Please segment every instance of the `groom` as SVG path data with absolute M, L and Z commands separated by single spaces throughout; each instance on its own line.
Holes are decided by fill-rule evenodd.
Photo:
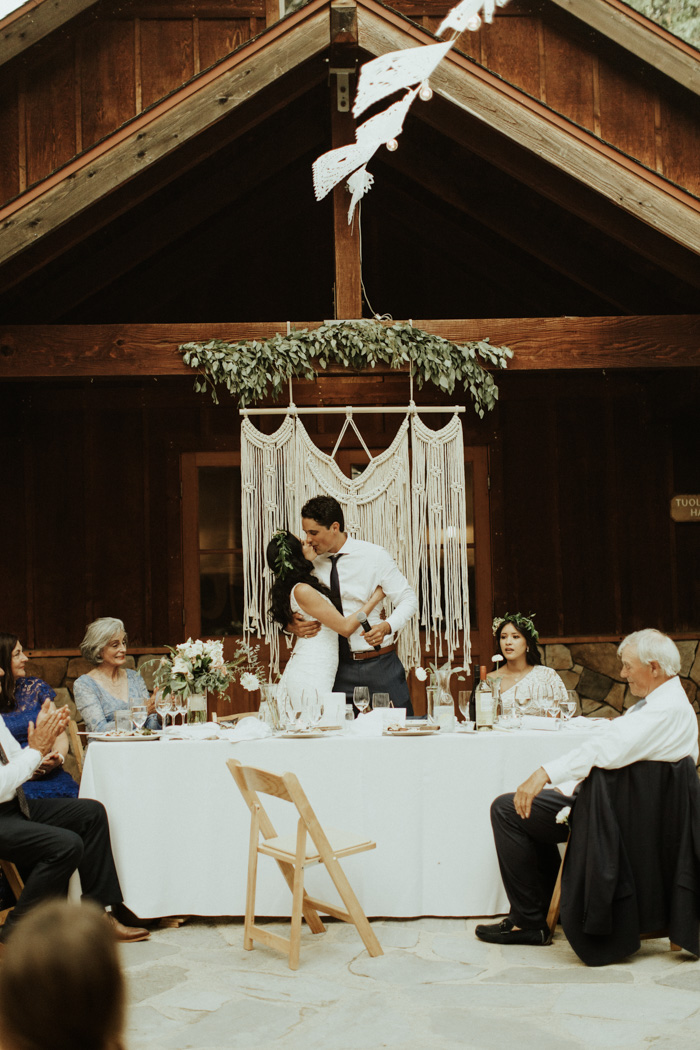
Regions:
M 318 496 L 308 501 L 302 509 L 302 524 L 307 541 L 316 553 L 314 571 L 317 577 L 329 587 L 334 604 L 347 615 L 364 603 L 379 584 L 393 604 L 393 612 L 387 620 L 380 620 L 381 604 L 368 616 L 371 630 L 355 632 L 349 639 L 339 637 L 339 661 L 334 690 L 345 692 L 348 702 L 352 701 L 354 686 L 368 686 L 371 695 L 376 692 L 387 692 L 395 707 L 406 707 L 408 716 L 413 714 L 404 669 L 396 653 L 396 634 L 418 610 L 417 596 L 384 547 L 349 537 L 344 530 L 344 515 L 339 503 L 332 497 Z M 313 636 L 320 628 L 318 622 L 294 622 L 292 629 L 299 636 Z

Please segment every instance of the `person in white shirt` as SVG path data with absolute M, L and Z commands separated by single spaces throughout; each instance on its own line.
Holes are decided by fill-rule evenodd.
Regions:
M 476 926 L 476 936 L 491 943 L 544 944 L 549 939 L 545 918 L 559 860 L 555 845 L 569 837 L 566 825 L 556 823 L 556 814 L 565 806 L 575 806 L 577 786 L 593 768 L 616 769 L 641 761 L 677 762 L 686 757 L 698 761 L 698 726 L 695 713 L 678 678 L 681 657 L 673 641 L 657 630 L 647 629 L 626 636 L 617 650 L 622 662 L 621 677 L 626 680 L 633 695 L 643 698 L 621 717 L 602 723 L 579 747 L 539 768 L 513 793 L 500 796 L 491 805 L 491 819 L 502 878 L 510 904 L 509 916 L 499 923 Z
M 65 730 L 70 717 L 68 709 L 64 707 L 51 711 L 51 700 L 46 700 L 37 716 L 36 724 L 29 722 L 27 733 L 28 745 L 22 748 L 0 718 L 0 857 L 17 865 L 24 876 L 24 889 L 2 928 L 1 941 L 5 940 L 25 913 L 41 900 L 66 894 L 70 877 L 77 868 L 80 874 L 83 896 L 93 900 L 104 908 L 111 907 L 108 917 L 114 935 L 118 940 L 132 941 L 148 939 L 148 930 L 119 922 L 116 913 L 120 908 L 123 919 L 128 920 L 112 855 L 107 816 L 101 803 L 88 799 L 58 798 L 26 799 L 22 786 L 32 776 L 47 754 L 53 752 L 56 739 Z
M 409 716 L 412 712 L 405 671 L 396 653 L 396 635 L 418 610 L 417 596 L 389 553 L 381 546 L 349 537 L 345 530 L 343 511 L 333 497 L 319 496 L 308 501 L 302 509 L 302 524 L 307 541 L 316 553 L 313 572 L 330 589 L 331 597 L 338 610 L 348 615 L 366 602 L 378 586 L 392 602 L 393 610 L 386 619 L 382 619 L 379 606 L 372 611 L 364 622 L 362 631 L 339 640 L 339 661 L 334 690 L 344 692 L 351 703 L 355 686 L 368 686 L 371 695 L 375 692 L 388 693 L 395 707 L 405 707 Z M 315 622 L 305 624 L 295 620 L 290 628 L 301 637 L 310 636 L 320 628 Z

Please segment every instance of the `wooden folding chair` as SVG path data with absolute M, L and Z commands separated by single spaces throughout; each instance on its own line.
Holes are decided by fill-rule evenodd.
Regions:
M 77 770 L 77 780 L 79 784 L 82 776 L 84 761 L 84 751 L 76 723 L 72 718 L 68 724 L 67 730 L 71 753 L 75 762 Z
M 220 722 L 230 722 L 235 723 L 246 717 L 258 717 L 258 711 L 246 711 L 222 716 L 218 714 L 214 720 Z
M 296 776 L 291 773 L 279 775 L 260 769 L 244 766 L 237 759 L 229 759 L 227 765 L 251 813 L 251 818 L 244 940 L 244 948 L 251 951 L 254 939 L 288 955 L 289 967 L 295 971 L 299 965 L 302 914 L 313 934 L 326 931 L 318 911 L 355 925 L 371 957 L 382 956 L 383 951 L 339 863 L 339 859 L 375 848 L 375 842 L 330 829 L 326 833 L 322 828 Z M 255 901 L 258 853 L 275 859 L 292 892 L 293 902 L 289 940 L 255 925 Z M 344 904 L 345 909 L 308 896 L 304 888 L 304 868 L 320 863 L 324 863 Z M 258 797 L 258 792 L 276 797 L 294 805 L 299 815 L 296 834 L 279 837 Z
M 560 866 L 550 903 L 546 921 L 549 931 L 549 935 L 546 944 L 551 944 L 554 936 L 559 919 L 561 907 L 561 886 L 564 863 L 569 842 L 568 838 L 562 854 Z M 660 930 L 648 933 L 643 933 L 639 935 L 640 940 L 647 940 L 668 938 L 668 930 Z M 669 939 L 671 951 L 680 951 L 681 947 Z
M 16 900 L 18 900 L 21 893 L 24 887 L 23 881 L 15 864 L 9 861 L 0 860 L 0 867 Z M 0 926 L 4 925 L 6 919 L 14 906 L 0 910 Z

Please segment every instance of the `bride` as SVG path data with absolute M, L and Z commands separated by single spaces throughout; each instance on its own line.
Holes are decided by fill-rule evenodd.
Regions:
M 348 637 L 360 628 L 360 623 L 354 612 L 346 616 L 340 613 L 332 603 L 330 590 L 313 573 L 312 561 L 315 556 L 313 549 L 286 530 L 279 530 L 267 546 L 266 560 L 276 579 L 270 591 L 270 617 L 284 629 L 290 623 L 295 613 L 299 613 L 305 620 L 318 620 L 321 625 L 320 631 L 312 637 L 298 637 L 280 682 L 280 686 L 293 699 L 300 697 L 304 689 L 315 689 L 319 694 L 332 692 L 338 664 L 338 635 Z M 377 587 L 367 602 L 357 610 L 365 621 L 368 613 L 384 598 L 383 588 Z

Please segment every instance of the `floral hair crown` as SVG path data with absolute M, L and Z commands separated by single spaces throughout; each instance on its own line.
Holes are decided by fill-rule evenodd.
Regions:
M 275 572 L 278 577 L 283 580 L 288 573 L 293 570 L 293 565 L 289 535 L 286 530 L 278 530 L 272 537 L 273 541 L 277 544 L 277 553 L 275 557 Z
M 492 627 L 494 637 L 501 625 L 506 622 L 511 622 L 523 633 L 532 637 L 535 642 L 539 640 L 539 635 L 532 618 L 537 614 L 531 613 L 527 617 L 518 612 L 514 614 L 506 613 L 504 617 L 497 617 L 493 620 Z

